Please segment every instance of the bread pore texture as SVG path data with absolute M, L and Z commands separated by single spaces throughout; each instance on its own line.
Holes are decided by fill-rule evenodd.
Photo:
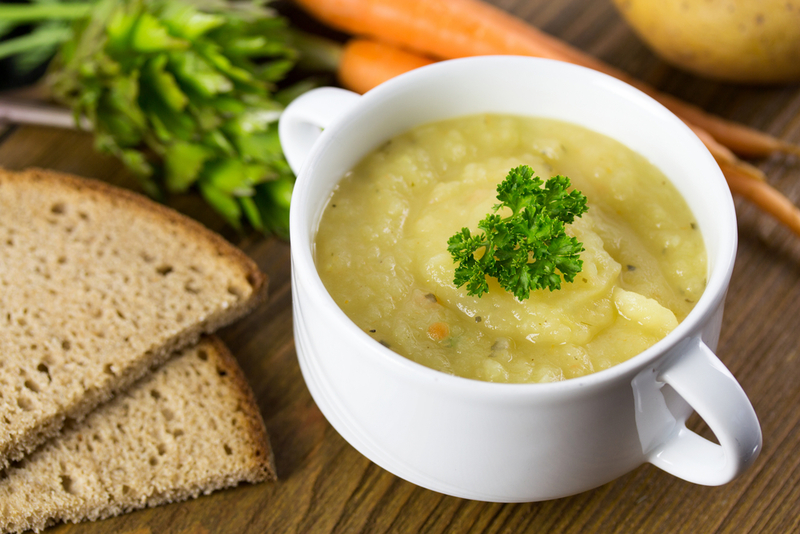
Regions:
M 142 196 L 92 180 L 40 170 L 13 172 L 0 169 L 0 469 L 23 457 L 59 431 L 67 419 L 81 420 L 90 410 L 142 377 L 148 369 L 165 361 L 172 352 L 195 343 L 201 334 L 213 331 L 247 313 L 266 292 L 266 278 L 245 254 L 200 224 Z
M 208 338 L 178 354 L 158 369 L 90 414 L 81 422 L 68 425 L 61 436 L 47 443 L 17 465 L 8 468 L 0 480 L 0 532 L 38 531 L 55 522 L 101 519 L 141 508 L 190 498 L 245 481 L 258 482 L 275 478 L 273 460 L 265 428 L 252 394 L 235 360 L 218 339 Z

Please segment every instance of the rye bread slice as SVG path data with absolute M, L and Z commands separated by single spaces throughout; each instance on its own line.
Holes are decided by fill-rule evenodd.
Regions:
M 96 406 L 140 378 L 150 368 L 164 362 L 172 352 L 196 342 L 202 333 L 209 333 L 245 314 L 266 294 L 266 278 L 245 254 L 200 224 L 142 196 L 98 181 L 41 170 L 11 172 L 0 169 L 0 470 L 57 433 L 67 419 L 80 419 Z
M 8 468 L 4 477 L 0 477 L 0 532 L 21 532 L 31 529 L 38 531 L 55 522 L 93 520 L 109 517 L 137 509 L 191 498 L 244 481 L 258 482 L 275 478 L 273 461 L 265 428 L 251 391 L 237 363 L 218 339 L 202 339 L 200 344 L 185 350 L 77 423 L 64 430 L 62 435 L 48 442 L 18 465 Z

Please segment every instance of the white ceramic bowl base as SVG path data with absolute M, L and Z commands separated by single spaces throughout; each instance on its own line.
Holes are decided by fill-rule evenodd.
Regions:
M 591 70 L 547 60 L 506 56 L 471 58 L 440 63 L 398 77 L 361 97 L 340 89 L 324 88 L 305 93 L 286 109 L 279 125 L 286 159 L 298 175 L 291 208 L 292 280 L 295 341 L 301 369 L 313 398 L 332 425 L 355 448 L 383 468 L 418 485 L 457 497 L 500 502 L 538 501 L 569 495 L 597 487 L 647 462 L 694 483 L 716 485 L 730 481 L 753 462 L 761 448 L 761 432 L 755 412 L 737 381 L 713 353 L 718 341 L 724 300 L 733 266 L 737 235 L 733 204 L 724 177 L 704 146 L 679 119 L 648 97 L 624 83 Z M 386 349 L 353 324 L 334 303 L 316 273 L 313 259 L 314 237 L 321 214 L 337 181 L 367 154 L 387 140 L 419 124 L 483 112 L 490 112 L 554 118 L 579 124 L 619 140 L 657 165 L 682 193 L 696 217 L 706 245 L 709 262 L 708 286 L 696 307 L 674 332 L 645 352 L 610 369 L 580 378 L 552 384 L 495 384 L 454 377 L 423 367 Z M 696 409 L 714 432 L 720 444 L 713 443 L 686 429 L 685 420 Z

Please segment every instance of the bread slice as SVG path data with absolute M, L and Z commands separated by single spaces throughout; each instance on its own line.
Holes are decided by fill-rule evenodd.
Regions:
M 249 311 L 266 292 L 266 278 L 248 257 L 217 235 L 192 220 L 136 194 L 92 180 L 40 170 L 11 172 L 0 169 L 0 470 L 33 450 L 36 446 L 57 433 L 67 418 L 80 419 L 96 406 L 141 377 L 151 367 L 164 362 L 173 351 L 196 342 L 201 333 L 213 331 Z
M 272 456 L 264 426 L 250 389 L 235 360 L 218 339 L 209 338 L 184 351 L 76 424 L 65 430 L 62 436 L 50 441 L 16 466 L 8 468 L 0 483 L 0 532 L 21 532 L 31 529 L 38 531 L 55 522 L 93 520 L 120 514 L 136 509 L 190 498 L 244 481 L 257 482 L 275 478 Z

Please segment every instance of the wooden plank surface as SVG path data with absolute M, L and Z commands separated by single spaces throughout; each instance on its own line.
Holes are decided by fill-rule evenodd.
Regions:
M 222 332 L 222 337 L 245 369 L 272 438 L 280 480 L 275 483 L 245 485 L 191 501 L 132 513 L 100 522 L 52 527 L 51 532 L 63 534 L 120 533 L 349 533 L 353 532 L 510 533 L 533 532 L 570 533 L 800 533 L 800 256 L 800 240 L 747 203 L 737 199 L 740 235 L 737 261 L 727 301 L 718 354 L 748 392 L 763 426 L 764 450 L 753 467 L 740 478 L 720 488 L 697 487 L 646 465 L 602 487 L 568 498 L 539 503 L 517 504 L 484 503 L 449 497 L 414 486 L 377 467 L 354 450 L 328 425 L 311 398 L 299 372 L 292 336 L 289 248 L 287 242 L 231 232 L 196 197 L 175 198 L 172 205 L 219 231 L 251 255 L 271 278 L 270 299 L 251 315 Z M 800 143 L 800 86 L 758 88 L 712 83 L 674 70 L 651 54 L 625 25 L 607 0 L 494 0 L 496 4 L 547 31 L 664 90 L 722 116 L 733 119 L 795 143 Z M 37 166 L 98 178 L 133 188 L 137 185 L 116 161 L 94 153 L 88 134 L 20 126 L 0 137 L 0 165 L 14 169 Z M 753 162 L 767 174 L 769 181 L 795 202 L 800 202 L 800 160 L 778 155 Z M 708 436 L 702 421 L 693 420 L 694 428 Z

